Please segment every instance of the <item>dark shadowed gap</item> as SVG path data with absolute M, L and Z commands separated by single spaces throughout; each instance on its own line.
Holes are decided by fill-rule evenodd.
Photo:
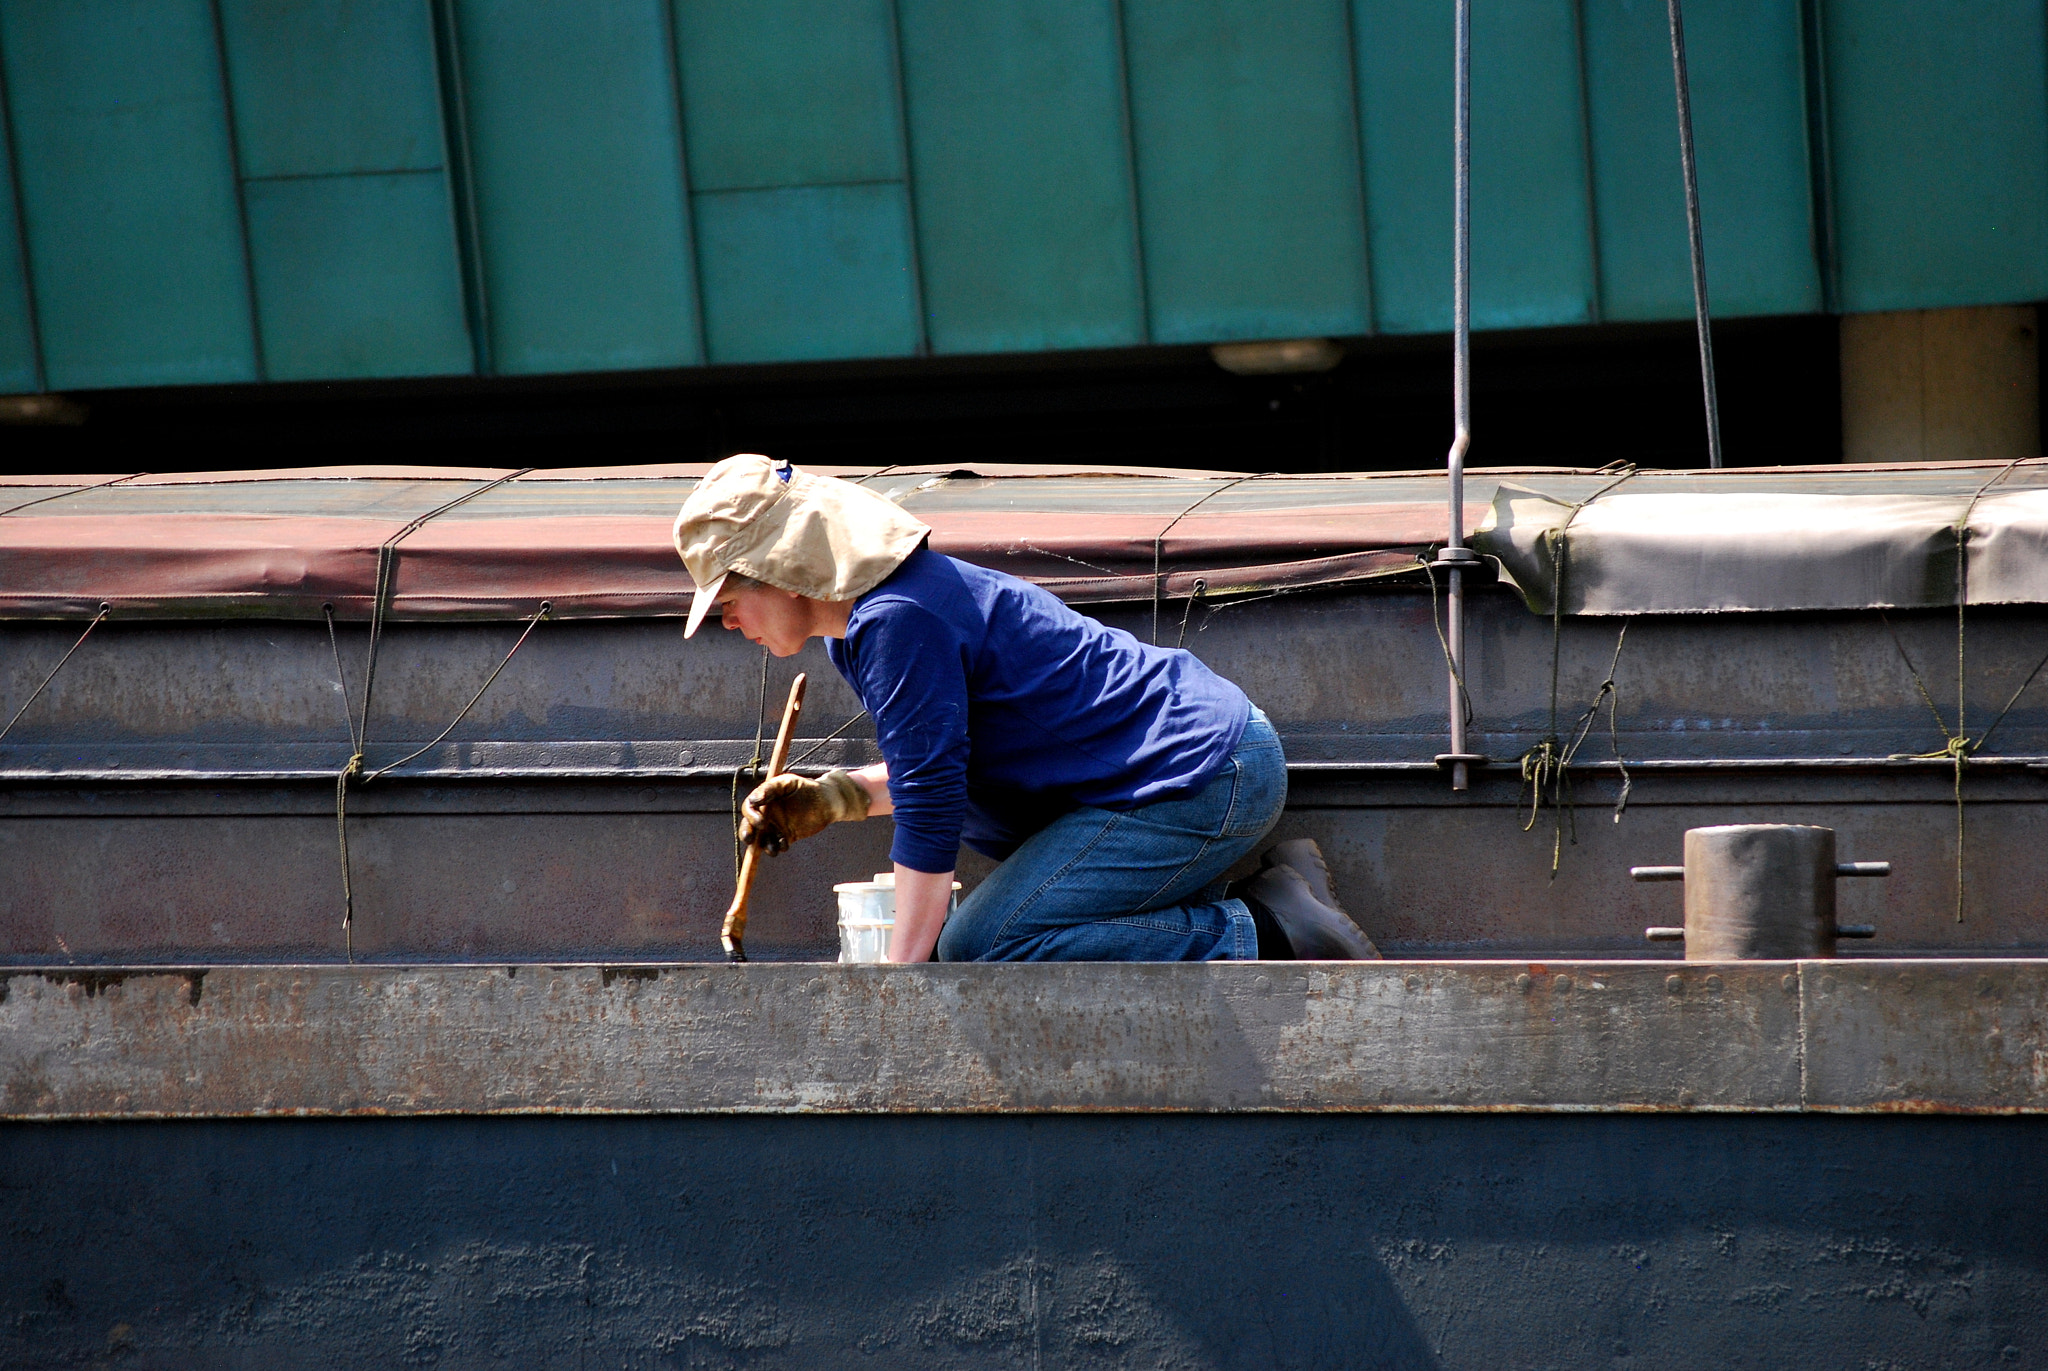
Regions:
M 1335 371 L 1307 376 L 1239 377 L 1220 370 L 1201 347 L 547 377 L 215 387 L 82 393 L 83 425 L 7 429 L 10 463 L 16 470 L 77 471 L 233 469 L 348 463 L 563 466 L 710 460 L 749 449 L 810 463 L 1084 462 L 1290 472 L 1441 467 L 1450 401 L 1449 337 L 1353 339 Z M 1479 336 L 1475 341 L 1475 467 L 1536 464 L 1690 466 L 1704 461 L 1697 355 L 1689 324 L 1623 325 Z M 1718 322 L 1714 325 L 1729 465 L 1836 462 L 1841 450 L 1838 347 L 1833 318 L 1805 316 Z

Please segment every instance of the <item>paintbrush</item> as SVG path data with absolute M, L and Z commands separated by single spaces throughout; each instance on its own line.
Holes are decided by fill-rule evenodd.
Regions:
M 746 961 L 743 944 L 749 902 L 760 850 L 757 841 L 747 845 L 742 855 L 735 896 L 723 922 L 721 940 L 729 961 L 737 963 Z M 792 682 L 789 695 L 772 749 L 767 775 L 771 779 L 784 770 L 805 693 L 806 675 L 800 672 Z

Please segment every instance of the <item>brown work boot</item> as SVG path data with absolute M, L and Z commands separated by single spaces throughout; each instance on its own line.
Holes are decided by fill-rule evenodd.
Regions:
M 1296 960 L 1353 960 L 1380 959 L 1379 951 L 1362 931 L 1344 912 L 1318 899 L 1307 879 L 1290 865 L 1275 864 L 1232 886 L 1230 893 L 1251 905 L 1256 921 L 1262 916 L 1280 929 Z
M 1318 844 L 1311 838 L 1300 838 L 1279 843 L 1264 853 L 1261 859 L 1262 869 L 1284 864 L 1301 875 L 1319 902 L 1350 917 L 1335 895 L 1328 867 Z

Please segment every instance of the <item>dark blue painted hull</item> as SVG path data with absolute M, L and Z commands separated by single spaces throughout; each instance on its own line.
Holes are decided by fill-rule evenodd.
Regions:
M 981 1367 L 1958 1367 L 2048 1365 L 2048 1173 L 2040 1165 L 2048 1119 L 1612 1116 L 523 1118 L 0 1125 L 6 1236 L 0 1247 L 0 1365 L 41 1366 Z

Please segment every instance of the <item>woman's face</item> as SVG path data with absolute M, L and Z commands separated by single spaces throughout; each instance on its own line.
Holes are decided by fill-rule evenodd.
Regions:
M 718 600 L 723 625 L 764 646 L 776 657 L 788 657 L 797 654 L 814 631 L 811 602 L 796 594 L 771 587 L 752 585 L 743 588 L 723 590 Z

